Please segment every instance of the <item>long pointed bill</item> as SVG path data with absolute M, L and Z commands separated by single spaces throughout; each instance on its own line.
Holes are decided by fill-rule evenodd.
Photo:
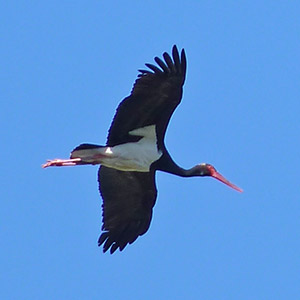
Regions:
M 215 170 L 213 170 L 211 176 L 225 184 L 234 189 L 240 192 L 243 192 L 243 190 L 230 182 L 223 176 Z

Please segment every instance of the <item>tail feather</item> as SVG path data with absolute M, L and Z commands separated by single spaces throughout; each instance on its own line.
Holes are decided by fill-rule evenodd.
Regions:
M 73 149 L 72 152 L 79 150 L 93 149 L 98 148 L 104 147 L 105 146 L 101 146 L 94 144 L 82 143 L 84 144 L 81 144 Z
M 91 163 L 89 162 L 93 161 L 93 156 L 102 152 L 100 150 L 101 148 L 105 148 L 105 146 L 101 146 L 93 144 L 89 144 L 85 143 L 86 144 L 82 144 L 73 149 L 70 156 L 71 160 L 73 158 L 81 158 L 82 160 L 82 162 Z

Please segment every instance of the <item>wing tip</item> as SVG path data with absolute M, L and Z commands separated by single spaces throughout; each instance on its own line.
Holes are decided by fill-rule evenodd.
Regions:
M 121 252 L 121 250 L 123 250 L 111 237 L 110 239 L 109 233 L 108 231 L 104 231 L 100 236 L 98 240 L 98 245 L 99 247 L 103 245 L 101 244 L 105 244 L 103 246 L 103 253 L 106 253 L 110 248 L 110 254 L 113 254 L 119 247 Z
M 172 48 L 172 58 L 167 51 L 162 54 L 163 60 L 160 58 L 156 56 L 154 60 L 158 66 L 154 65 L 155 64 L 146 63 L 145 65 L 150 71 L 149 70 L 139 69 L 140 74 L 137 76 L 141 77 L 143 76 L 157 74 L 157 75 L 168 74 L 172 74 L 176 73 L 181 75 L 183 79 L 182 82 L 184 82 L 185 81 L 187 61 L 186 57 L 185 50 L 184 48 L 181 49 L 180 56 L 179 53 L 178 48 L 176 44 L 174 44 Z
M 122 251 L 129 243 L 130 245 L 130 241 L 122 242 L 124 243 L 116 241 L 113 237 L 110 236 L 110 232 L 108 231 L 104 231 L 100 236 L 98 240 L 98 244 L 99 248 L 103 243 L 103 253 L 106 253 L 109 249 L 110 254 L 113 254 L 119 247 L 119 251 Z
M 120 229 L 111 231 L 104 229 L 98 240 L 98 245 L 99 247 L 103 245 L 103 254 L 109 250 L 111 255 L 117 250 L 122 251 L 126 246 L 135 242 L 138 237 L 144 234 L 148 231 L 149 225 L 149 221 L 138 221 L 140 222 L 129 223 L 124 227 Z

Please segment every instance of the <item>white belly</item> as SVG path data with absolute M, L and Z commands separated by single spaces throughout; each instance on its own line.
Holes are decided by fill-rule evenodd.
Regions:
M 87 149 L 73 151 L 72 158 L 80 157 L 84 163 L 99 164 L 112 168 L 124 171 L 130 171 L 149 172 L 151 164 L 157 160 L 162 156 L 162 152 L 158 151 L 156 134 L 155 129 L 155 125 L 151 125 L 145 127 L 136 129 L 128 133 L 130 134 L 143 137 L 137 142 L 132 142 L 119 145 L 112 147 L 106 147 Z
M 120 145 L 113 147 L 107 147 L 105 151 L 105 157 L 101 160 L 101 164 L 105 166 L 113 168 L 124 171 L 130 171 L 149 172 L 151 164 L 160 158 L 162 154 L 158 152 L 156 144 L 150 143 L 140 140 L 138 143 L 128 143 Z
M 131 171 L 148 172 L 152 163 L 159 159 L 163 154 L 158 150 L 157 145 L 157 141 L 155 129 L 155 125 L 151 125 L 131 131 L 130 134 L 137 136 L 144 136 L 140 141 L 132 143 L 128 143 L 112 147 L 108 147 L 105 151 L 106 155 L 101 164 L 106 166 L 125 171 Z

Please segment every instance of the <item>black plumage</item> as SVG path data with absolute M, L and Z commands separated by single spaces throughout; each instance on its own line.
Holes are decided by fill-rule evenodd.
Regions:
M 118 107 L 109 131 L 107 142 L 107 146 L 113 146 L 129 142 L 136 142 L 139 138 L 128 133 L 135 129 L 150 125 L 156 125 L 158 148 L 166 152 L 164 141 L 165 132 L 172 114 L 180 102 L 182 95 L 182 87 L 184 83 L 186 72 L 186 57 L 183 49 L 180 55 L 175 45 L 172 51 L 173 60 L 167 53 L 163 53 L 164 62 L 156 56 L 155 60 L 160 68 L 150 64 L 146 64 L 153 72 L 141 69 L 130 95 L 123 100 Z M 135 172 L 121 171 L 103 166 L 99 168 L 98 178 L 99 182 L 99 189 L 103 199 L 103 232 L 98 241 L 99 246 L 104 244 L 104 252 L 110 248 L 111 254 L 117 249 L 123 250 L 125 246 L 135 241 L 137 237 L 145 233 L 149 227 L 152 215 L 152 209 L 155 203 L 157 194 L 155 183 L 155 171 L 157 164 L 153 164 L 149 172 Z
M 186 74 L 186 57 L 183 49 L 179 55 L 177 47 L 173 46 L 172 57 L 167 53 L 163 54 L 163 60 L 157 57 L 154 59 L 157 65 L 147 64 L 148 70 L 141 70 L 130 94 L 119 104 L 108 134 L 106 146 L 100 146 L 86 143 L 78 146 L 72 151 L 70 159 L 58 159 L 50 160 L 42 166 L 46 168 L 52 166 L 69 166 L 93 164 L 101 164 L 98 174 L 99 190 L 103 199 L 103 218 L 102 233 L 98 241 L 99 246 L 103 245 L 103 251 L 113 253 L 118 249 L 122 251 L 127 245 L 132 243 L 149 229 L 152 216 L 152 210 L 156 200 L 157 192 L 155 181 L 155 172 L 158 170 L 184 177 L 201 176 L 212 176 L 234 189 L 241 192 L 242 190 L 227 180 L 210 164 L 199 164 L 189 169 L 184 169 L 178 166 L 172 159 L 165 146 L 164 139 L 167 127 L 172 115 L 182 98 L 182 89 Z
M 151 64 L 145 64 L 154 71 L 141 70 L 131 92 L 130 96 L 126 97 L 119 105 L 110 128 L 107 140 L 107 146 L 113 146 L 131 141 L 135 139 L 133 136 L 129 135 L 129 131 L 146 126 L 156 124 L 156 131 L 158 135 L 159 143 L 163 143 L 166 128 L 169 122 L 171 116 L 175 109 L 181 101 L 182 93 L 182 87 L 184 83 L 186 72 L 186 57 L 183 49 L 180 57 L 176 46 L 174 46 L 172 51 L 174 63 L 168 53 L 164 53 L 164 57 L 167 58 L 167 66 L 163 61 L 156 57 L 155 60 L 164 71 Z

